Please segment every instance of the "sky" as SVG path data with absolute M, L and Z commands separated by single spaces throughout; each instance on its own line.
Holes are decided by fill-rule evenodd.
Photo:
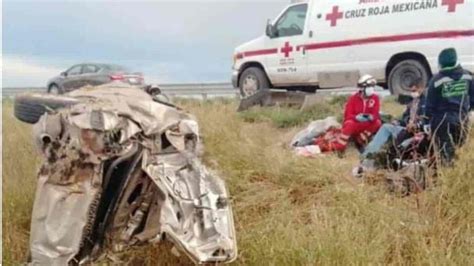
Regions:
M 146 81 L 156 83 L 207 82 L 230 81 L 233 50 L 239 45 L 263 34 L 267 19 L 276 17 L 291 0 L 277 0 L 243 1 L 234 0 L 206 1 L 201 0 L 173 1 L 149 0 L 145 1 L 119 0 L 98 1 L 84 0 L 48 0 L 4 0 L 2 11 L 2 82 L 4 87 L 45 86 L 48 79 L 58 74 L 74 64 L 84 62 L 116 63 L 144 73 Z

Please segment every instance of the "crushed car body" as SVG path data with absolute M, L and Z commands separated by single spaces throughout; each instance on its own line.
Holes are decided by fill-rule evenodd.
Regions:
M 33 130 L 36 143 L 45 160 L 39 171 L 31 224 L 29 263 L 33 265 L 58 265 L 90 263 L 104 257 L 108 253 L 121 252 L 132 246 L 169 240 L 195 263 L 224 263 L 234 261 L 237 255 L 236 237 L 229 193 L 223 180 L 204 166 L 199 158 L 201 147 L 198 124 L 193 117 L 173 105 L 158 101 L 142 90 L 126 85 L 111 84 L 77 90 L 67 95 L 68 108 L 52 109 L 42 115 Z M 33 108 L 44 97 L 57 97 L 31 94 L 19 97 L 18 102 Z

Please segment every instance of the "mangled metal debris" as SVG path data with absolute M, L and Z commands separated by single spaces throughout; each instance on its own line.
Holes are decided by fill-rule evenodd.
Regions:
M 59 265 L 88 263 L 96 260 L 106 253 L 123 251 L 132 246 L 166 240 L 174 243 L 177 248 L 188 255 L 195 263 L 232 262 L 237 256 L 236 239 L 230 197 L 223 180 L 207 169 L 198 159 L 198 152 L 201 148 L 198 125 L 192 116 L 173 106 L 154 101 L 146 92 L 129 86 L 120 85 L 105 85 L 99 87 L 77 90 L 68 95 L 69 107 L 46 112 L 34 126 L 34 135 L 39 148 L 45 159 L 39 173 L 31 224 L 30 251 L 30 263 L 34 265 Z M 30 107 L 38 106 L 43 96 L 25 95 L 17 99 L 24 107 L 31 103 Z M 49 109 L 31 108 L 36 112 Z

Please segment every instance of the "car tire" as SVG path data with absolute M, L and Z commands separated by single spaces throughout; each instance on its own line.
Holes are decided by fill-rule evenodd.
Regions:
M 421 77 L 424 85 L 427 84 L 429 77 L 429 71 L 427 66 L 419 61 L 417 60 L 409 59 L 400 62 L 396 64 L 394 68 L 390 71 L 388 79 L 388 86 L 392 94 L 396 96 L 403 95 L 410 95 L 409 85 L 416 77 Z
M 264 71 L 257 67 L 249 67 L 243 71 L 240 77 L 239 84 L 240 91 L 242 98 L 246 98 L 253 95 L 258 91 L 264 89 L 269 89 L 270 85 L 269 81 Z
M 15 97 L 14 104 L 14 116 L 21 121 L 31 124 L 35 124 L 40 118 L 43 114 L 51 110 L 56 110 L 76 104 L 79 102 L 78 100 L 73 98 L 61 96 L 56 96 L 45 94 L 36 93 L 34 94 L 22 94 Z
M 171 100 L 169 96 L 163 93 L 156 95 L 153 96 L 153 97 L 156 101 L 161 102 L 167 103 L 171 103 Z
M 55 84 L 53 84 L 48 87 L 48 93 L 57 95 L 62 94 L 63 94 L 63 90 L 57 85 Z

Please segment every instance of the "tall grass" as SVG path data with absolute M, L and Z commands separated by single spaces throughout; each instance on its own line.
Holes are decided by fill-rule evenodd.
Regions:
M 236 104 L 232 102 L 201 102 L 185 101 L 183 107 L 196 115 L 199 121 L 205 145 L 204 159 L 209 166 L 217 170 L 226 181 L 232 194 L 239 249 L 238 265 L 398 264 L 468 265 L 474 261 L 474 200 L 474 154 L 469 152 L 474 146 L 473 136 L 460 153 L 460 159 L 454 169 L 441 169 L 439 185 L 420 194 L 404 198 L 398 198 L 387 193 L 383 187 L 364 184 L 353 179 L 350 175 L 350 170 L 357 162 L 357 153 L 350 150 L 343 159 L 330 155 L 309 159 L 297 157 L 286 148 L 287 142 L 306 123 L 295 116 L 280 126 L 273 118 L 250 120 L 235 113 Z M 35 170 L 40 160 L 32 147 L 30 128 L 14 120 L 11 114 L 11 106 L 4 104 L 4 146 L 3 183 L 4 187 L 3 216 L 4 264 L 15 265 L 25 261 L 28 242 L 28 228 L 35 183 Z M 121 257 L 131 265 L 190 264 L 183 256 L 178 259 L 169 254 L 169 247 L 152 246 L 145 248 L 137 248 Z M 383 109 L 393 114 L 401 113 L 401 108 L 392 101 L 384 102 Z M 295 111 L 281 108 L 277 110 L 256 110 L 254 114 L 278 111 L 283 116 L 291 117 Z M 328 103 L 318 108 L 331 110 L 335 116 L 342 111 L 337 103 Z
M 3 213 L 3 262 L 6 264 L 17 264 L 25 261 L 28 245 L 30 218 L 34 196 L 35 188 L 36 169 L 39 167 L 40 159 L 34 148 L 31 127 L 17 121 L 13 118 L 11 102 L 3 102 L 3 141 L 2 158 L 3 156 L 2 169 L 3 189 L 2 193 L 3 197 L 2 201 Z
M 272 122 L 277 128 L 285 128 L 299 126 L 316 119 L 322 119 L 328 116 L 336 116 L 340 121 L 342 118 L 342 114 L 341 110 L 343 109 L 345 101 L 347 100 L 347 96 L 337 96 L 329 99 L 326 103 L 316 105 L 307 110 L 290 109 L 281 107 L 261 108 L 254 108 L 240 114 L 240 117 L 246 122 L 266 122 L 264 121 Z

